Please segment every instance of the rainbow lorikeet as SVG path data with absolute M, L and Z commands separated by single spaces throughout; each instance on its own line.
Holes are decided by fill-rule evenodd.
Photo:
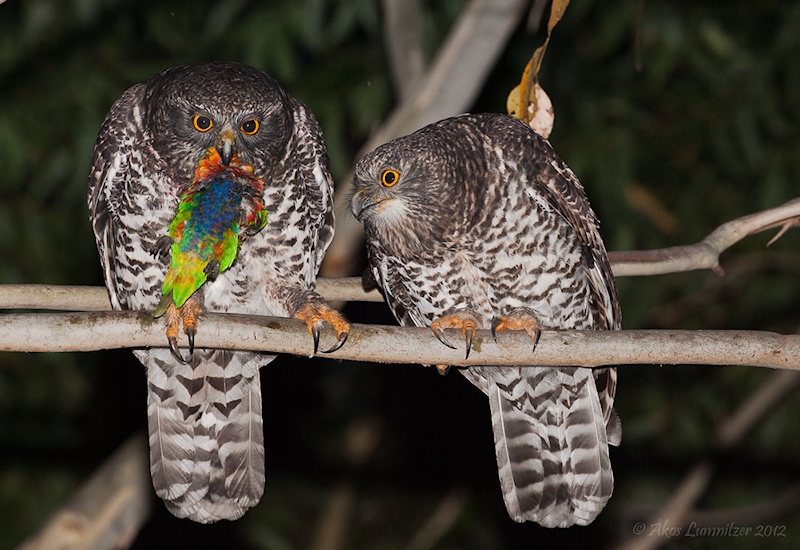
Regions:
M 198 163 L 193 180 L 181 199 L 165 240 L 171 250 L 171 262 L 162 287 L 162 297 L 154 312 L 154 317 L 160 317 L 173 305 L 179 310 L 208 279 L 213 280 L 232 265 L 236 259 L 241 239 L 259 232 L 267 223 L 267 213 L 262 201 L 264 181 L 253 174 L 252 167 L 241 163 L 235 155 L 227 165 L 223 163 L 216 147 L 211 147 Z M 170 336 L 170 322 L 177 322 L 178 316 L 173 314 L 168 320 L 168 333 L 171 349 L 176 352 L 175 343 Z M 193 345 L 190 321 L 184 316 L 184 324 L 190 337 L 190 354 Z M 188 304 L 187 308 L 194 318 L 201 309 L 197 304 Z

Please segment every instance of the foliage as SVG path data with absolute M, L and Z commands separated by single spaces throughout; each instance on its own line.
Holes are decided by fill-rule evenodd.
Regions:
M 458 376 L 439 377 L 429 370 L 281 358 L 265 370 L 264 408 L 268 469 L 265 501 L 238 523 L 205 527 L 175 520 L 160 507 L 137 541 L 137 547 L 209 546 L 224 537 L 251 548 L 301 548 L 311 546 L 332 493 L 341 486 L 354 491 L 347 540 L 354 547 L 395 548 L 411 540 L 451 489 L 460 497 L 460 515 L 436 548 L 487 548 L 610 541 L 629 535 L 636 504 L 660 504 L 691 464 L 711 451 L 715 428 L 770 374 L 753 368 L 622 368 L 618 406 L 626 431 L 622 447 L 612 452 L 618 489 L 607 510 L 590 528 L 551 532 L 508 520 L 497 484 L 488 413 L 483 397 Z M 551 143 L 580 177 L 602 221 L 608 249 L 654 248 L 696 241 L 722 222 L 796 197 L 800 165 L 800 5 L 793 2 L 585 2 L 572 2 L 551 38 L 538 78 L 555 105 L 556 120 Z M 197 60 L 234 59 L 265 69 L 315 112 L 325 130 L 337 182 L 343 178 L 371 130 L 387 117 L 395 102 L 386 65 L 378 0 L 223 1 L 213 2 L 102 0 L 11 0 L 0 6 L 0 249 L 0 283 L 102 284 L 84 194 L 92 145 L 105 112 L 124 89 L 171 65 Z M 88 473 L 133 431 L 144 428 L 144 377 L 129 351 L 74 355 L 0 355 L 0 447 L 0 548 L 11 547 L 30 534 Z M 619 280 L 626 327 L 745 328 L 795 332 L 800 324 L 798 232 L 791 232 L 765 250 L 767 236 L 752 238 L 725 255 L 725 277 L 702 273 Z M 704 504 L 725 508 L 766 500 L 797 478 L 800 403 L 796 395 L 779 408 L 741 448 L 726 456 L 727 466 Z M 544 35 L 519 28 L 473 110 L 504 111 L 506 97 Z M 467 1 L 422 2 L 425 49 L 433 56 Z M 370 456 L 357 460 L 347 450 L 348 433 L 365 418 L 374 423 Z M 360 322 L 392 322 L 382 305 L 353 304 L 344 313 Z M 705 547 L 749 547 L 754 539 L 704 539 Z M 800 521 L 796 512 L 779 520 L 796 539 Z

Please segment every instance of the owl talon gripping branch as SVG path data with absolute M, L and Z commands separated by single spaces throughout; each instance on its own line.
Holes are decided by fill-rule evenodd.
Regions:
M 452 349 L 458 349 L 448 341 L 444 333 L 444 329 L 453 328 L 460 328 L 465 341 L 465 359 L 469 358 L 476 329 L 481 328 L 481 323 L 480 319 L 476 313 L 468 309 L 461 309 L 455 311 L 449 315 L 436 319 L 431 323 L 430 327 L 434 334 L 441 343 Z
M 492 318 L 491 331 L 494 341 L 497 342 L 497 333 L 506 330 L 525 330 L 533 341 L 533 350 L 534 352 L 541 336 L 541 327 L 538 320 L 533 312 L 530 308 L 517 308 L 510 311 L 508 315 Z
M 337 338 L 337 342 L 329 349 L 325 350 L 321 353 L 331 353 L 336 351 L 341 348 L 348 338 L 350 331 L 350 324 L 342 315 L 335 310 L 331 308 L 326 304 L 308 304 L 301 308 L 294 316 L 305 321 L 310 335 L 312 335 L 314 344 L 312 356 L 315 356 L 318 352 L 322 322 L 326 321 L 336 330 Z
M 170 351 L 176 360 L 184 364 L 189 362 L 194 352 L 195 336 L 197 332 L 198 318 L 202 312 L 202 308 L 197 302 L 194 297 L 190 297 L 180 308 L 176 307 L 174 303 L 169 305 L 166 312 L 166 334 Z M 181 323 L 183 324 L 184 332 L 187 336 L 189 344 L 189 353 L 188 358 L 184 358 L 179 349 L 177 341 Z

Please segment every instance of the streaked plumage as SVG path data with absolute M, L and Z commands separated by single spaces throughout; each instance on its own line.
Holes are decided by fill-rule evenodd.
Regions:
M 501 115 L 464 115 L 435 123 L 376 149 L 356 165 L 353 212 L 365 225 L 370 270 L 402 325 L 429 326 L 440 317 L 475 319 L 486 330 L 503 319 L 517 318 L 534 319 L 544 328 L 619 329 L 621 316 L 613 277 L 595 216 L 575 175 L 555 154 L 549 143 L 516 119 Z M 616 369 L 477 366 L 460 371 L 489 397 L 500 481 L 507 510 L 515 521 L 535 521 L 549 528 L 588 524 L 601 512 L 614 488 L 608 446 L 620 444 L 621 426 L 612 406 L 616 387 Z
M 171 68 L 127 90 L 111 108 L 102 126 L 94 149 L 88 194 L 89 209 L 111 303 L 115 309 L 155 310 L 171 260 L 159 251 L 159 241 L 168 233 L 179 203 L 192 182 L 198 163 L 211 147 L 253 169 L 253 176 L 265 183 L 256 198 L 270 218 L 262 230 L 243 240 L 234 262 L 214 280 L 207 281 L 192 297 L 207 311 L 291 317 L 305 310 L 328 311 L 322 298 L 314 291 L 317 271 L 333 235 L 332 185 L 326 150 L 319 125 L 311 113 L 263 72 L 237 63 L 208 63 Z M 167 349 L 141 349 L 134 352 L 147 369 L 151 470 L 154 487 L 173 514 L 205 523 L 237 518 L 260 500 L 264 485 L 264 456 L 259 369 L 274 357 L 250 352 L 196 349 L 188 364 L 180 364 Z

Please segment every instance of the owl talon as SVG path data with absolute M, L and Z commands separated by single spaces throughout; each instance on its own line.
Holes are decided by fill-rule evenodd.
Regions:
M 534 330 L 533 343 L 532 352 L 535 351 L 542 333 L 541 329 L 538 328 Z
M 318 352 L 320 338 L 320 334 L 321 330 L 319 324 L 315 324 L 312 330 L 313 344 L 314 344 L 313 349 L 312 356 L 316 356 Z
M 432 324 L 431 328 L 433 332 L 436 337 L 442 344 L 451 349 L 457 349 L 456 346 L 452 345 L 446 338 L 443 330 L 438 327 L 434 328 Z
M 166 312 L 166 334 L 170 350 L 175 359 L 184 364 L 188 363 L 191 359 L 194 351 L 197 328 L 198 315 L 202 313 L 202 309 L 194 297 L 190 297 L 180 309 L 173 302 L 168 306 Z M 178 341 L 179 329 L 182 321 L 184 332 L 188 337 L 189 347 L 189 354 L 187 359 L 179 351 Z
M 463 330 L 465 338 L 466 348 L 465 359 L 468 359 L 471 351 L 472 343 L 474 337 L 475 331 L 474 325 L 469 325 L 468 329 L 466 324 Z
M 331 308 L 326 303 L 316 304 L 310 303 L 301 308 L 294 316 L 305 321 L 309 332 L 312 336 L 314 344 L 312 357 L 318 353 L 321 330 L 324 322 L 328 322 L 336 330 L 337 338 L 337 342 L 329 349 L 321 351 L 324 353 L 330 353 L 342 348 L 350 333 L 350 325 L 341 314 Z
M 495 343 L 498 343 L 497 337 L 498 327 L 502 325 L 502 318 L 496 316 L 492 319 L 491 326 L 491 334 Z
M 334 346 L 327 350 L 324 350 L 323 353 L 331 353 L 336 351 L 341 348 L 349 337 L 349 331 L 345 331 L 340 334 L 337 341 Z
M 188 360 L 184 358 L 180 352 L 178 346 L 176 337 L 168 337 L 169 348 L 174 358 L 178 361 L 183 364 L 187 364 Z
M 525 330 L 533 341 L 533 346 L 532 351 L 535 351 L 542 333 L 540 324 L 533 311 L 529 308 L 517 308 L 510 311 L 507 316 L 495 317 L 492 321 L 491 331 L 496 343 L 497 341 L 496 333 L 505 330 Z
M 438 340 L 451 349 L 458 349 L 445 338 L 444 329 L 451 328 L 460 328 L 466 345 L 465 359 L 469 358 L 476 329 L 480 327 L 480 319 L 477 314 L 468 309 L 460 309 L 451 314 L 437 319 L 432 322 L 430 326 Z
M 189 359 L 191 359 L 194 351 L 195 343 L 196 327 L 187 327 L 185 330 L 188 339 L 189 345 Z

